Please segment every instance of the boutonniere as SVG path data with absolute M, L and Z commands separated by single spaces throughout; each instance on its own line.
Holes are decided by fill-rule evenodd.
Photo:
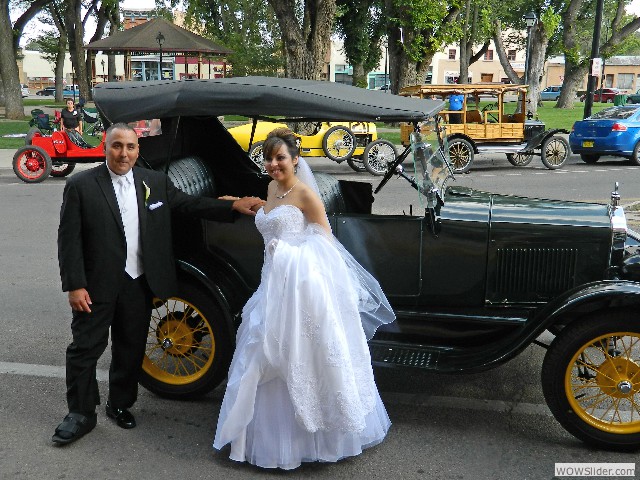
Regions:
M 151 193 L 151 189 L 150 188 L 146 183 L 144 180 L 143 183 L 142 181 L 145 190 L 145 194 L 144 198 L 145 202 L 145 208 L 148 204 L 148 201 L 150 197 Z

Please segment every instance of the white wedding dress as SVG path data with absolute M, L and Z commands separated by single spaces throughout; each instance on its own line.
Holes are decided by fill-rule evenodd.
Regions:
M 379 325 L 393 321 L 394 315 L 377 282 L 353 258 L 336 239 L 316 224 L 308 224 L 302 212 L 293 205 L 280 205 L 267 213 L 262 209 L 257 212 L 255 223 L 265 240 L 265 257 L 260 286 L 243 308 L 243 319 L 237 334 L 237 346 L 231 366 L 213 447 L 220 449 L 231 442 L 231 459 L 267 468 L 292 469 L 307 461 L 334 462 L 342 458 L 360 454 L 363 449 L 381 443 L 391 424 L 375 384 L 367 342 Z

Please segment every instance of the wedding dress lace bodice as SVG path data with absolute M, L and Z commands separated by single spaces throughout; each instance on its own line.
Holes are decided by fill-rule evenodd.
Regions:
M 275 207 L 267 212 L 262 207 L 258 212 L 255 219 L 255 223 L 257 228 L 262 235 L 264 239 L 265 246 L 267 246 L 273 241 L 285 235 L 301 233 L 305 230 L 307 223 L 302 211 L 294 205 L 284 204 Z

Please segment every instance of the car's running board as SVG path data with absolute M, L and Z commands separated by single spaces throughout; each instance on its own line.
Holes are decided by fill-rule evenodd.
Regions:
M 488 145 L 476 144 L 477 149 L 479 154 L 488 153 L 518 153 L 527 146 L 525 144 L 520 144 L 498 145 Z M 528 152 L 532 154 L 534 152 Z
M 439 357 L 447 349 L 441 349 L 417 345 L 406 346 L 406 344 L 372 340 L 369 344 L 373 364 L 379 366 L 391 366 L 414 367 L 426 369 L 437 369 Z

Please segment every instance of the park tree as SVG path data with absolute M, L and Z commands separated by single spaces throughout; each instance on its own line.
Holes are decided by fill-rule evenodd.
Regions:
M 39 17 L 39 21 L 44 25 L 49 26 L 37 37 L 35 42 L 27 47 L 31 49 L 36 49 L 40 51 L 42 56 L 53 68 L 56 88 L 55 97 L 56 101 L 60 102 L 63 98 L 63 72 L 65 56 L 67 48 L 67 34 L 64 27 L 63 14 L 64 5 L 63 0 L 53 0 L 43 9 L 42 13 Z
M 514 84 L 524 84 L 526 79 L 528 86 L 528 104 L 526 108 L 527 112 L 537 113 L 539 93 L 541 89 L 540 82 L 544 75 L 545 63 L 551 51 L 550 44 L 552 38 L 556 35 L 560 25 L 560 11 L 562 7 L 558 2 L 554 3 L 525 0 L 516 2 L 496 8 L 497 17 L 494 23 L 494 42 L 499 59 L 507 77 Z M 527 70 L 523 76 L 519 76 L 512 67 L 507 55 L 507 49 L 511 47 L 518 49 L 526 49 L 527 39 L 530 43 L 527 55 Z M 536 17 L 536 22 L 534 26 L 528 29 L 525 23 L 524 16 L 532 11 Z
M 562 42 L 565 58 L 564 84 L 557 106 L 563 108 L 572 108 L 578 90 L 582 84 L 584 78 L 589 72 L 595 13 L 595 3 L 591 0 L 570 0 L 567 4 L 562 16 Z M 636 32 L 640 27 L 640 17 L 626 14 L 625 8 L 630 0 L 605 0 L 604 6 L 606 23 L 609 36 L 605 41 L 600 44 L 600 53 L 604 56 L 611 56 L 622 52 L 628 47 L 635 45 L 637 40 Z
M 368 72 L 376 68 L 380 61 L 381 55 L 381 42 L 385 34 L 387 21 L 383 11 L 383 0 L 337 0 L 337 10 L 335 30 L 343 42 L 343 47 L 346 58 L 353 69 L 352 85 L 364 88 L 368 86 L 367 78 Z
M 101 2 L 93 1 L 82 22 L 86 23 L 87 19 L 91 14 L 94 17 L 96 26 L 92 36 L 87 42 L 90 43 L 101 39 L 108 25 L 113 25 L 113 22 L 119 20 L 119 0 L 102 0 Z M 95 66 L 95 52 L 89 52 L 86 56 L 85 62 L 88 88 L 90 87 L 93 75 L 93 69 Z M 86 94 L 90 94 L 91 88 L 85 94 L 85 98 L 91 98 Z M 114 26 L 118 27 L 119 23 Z
M 388 18 L 387 31 L 389 46 L 390 76 L 392 90 L 395 94 L 403 87 L 410 84 L 421 83 L 425 80 L 427 71 L 435 53 L 441 50 L 444 45 L 458 41 L 461 37 L 461 24 L 460 20 L 461 0 L 451 0 L 447 2 L 442 2 L 438 0 L 385 0 L 385 14 Z
M 26 24 L 43 8 L 52 0 L 36 0 L 32 1 L 20 0 L 0 0 L 0 92 L 4 101 L 6 117 L 10 119 L 21 119 L 25 116 L 21 93 L 21 88 L 17 62 L 17 57 L 20 39 Z M 10 13 L 13 8 L 22 12 L 12 25 Z
M 273 11 L 265 1 L 245 0 L 191 0 L 186 4 L 185 20 L 187 25 L 200 34 L 220 43 L 234 52 L 228 56 L 235 76 L 254 75 L 274 76 L 283 68 L 282 49 L 276 19 Z
M 306 0 L 302 2 L 294 0 L 267 0 L 275 13 L 280 29 L 280 34 L 282 41 L 286 76 L 290 78 L 317 80 L 321 79 L 325 61 L 328 51 L 336 13 L 336 0 Z
M 79 86 L 80 96 L 86 99 L 91 99 L 91 81 L 93 74 L 92 70 L 93 60 L 91 55 L 87 55 L 83 45 L 86 32 L 86 25 L 89 18 L 94 18 L 96 26 L 90 41 L 101 39 L 108 24 L 118 18 L 119 0 L 92 0 L 88 2 L 81 0 L 65 0 L 62 18 L 63 22 L 62 28 L 67 35 L 69 50 L 74 73 L 74 77 Z
M 468 83 L 468 74 L 469 66 L 479 60 L 485 53 L 488 49 L 493 31 L 491 8 L 490 2 L 481 2 L 478 0 L 465 0 L 464 6 L 460 13 L 460 17 L 462 25 L 460 41 L 460 68 L 458 80 L 459 84 Z M 474 52 L 475 46 L 480 47 Z

